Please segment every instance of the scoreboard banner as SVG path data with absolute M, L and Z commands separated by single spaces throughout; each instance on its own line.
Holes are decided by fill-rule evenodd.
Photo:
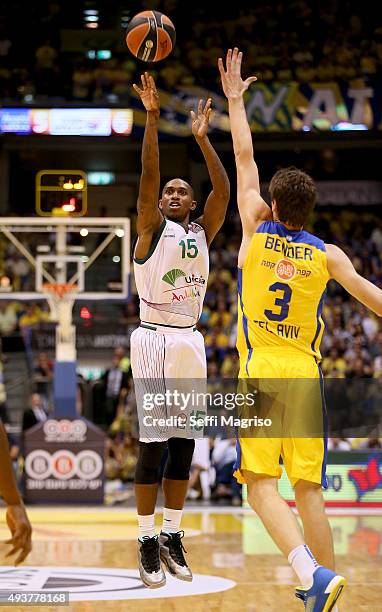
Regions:
M 275 82 L 269 83 L 256 82 L 244 95 L 247 115 L 252 132 L 286 133 L 290 132 L 315 131 L 382 130 L 382 87 L 380 83 L 371 84 L 361 79 L 351 82 L 303 83 L 291 82 L 279 83 Z M 97 108 L 90 106 L 86 108 L 44 108 L 0 107 L 0 134 L 12 133 L 17 135 L 128 136 L 134 127 L 135 136 L 140 136 L 145 124 L 146 114 L 138 95 L 132 90 L 128 108 Z M 169 139 L 191 136 L 190 110 L 197 107 L 199 99 L 211 97 L 213 101 L 213 112 L 210 119 L 210 130 L 225 133 L 230 132 L 227 101 L 220 88 L 209 89 L 190 85 L 177 87 L 170 91 L 160 90 L 161 114 L 158 126 L 161 137 Z
M 132 109 L 112 108 L 5 108 L 0 108 L 0 134 L 33 135 L 76 136 L 127 136 L 131 134 L 133 123 L 133 113 Z
M 361 79 L 350 83 L 299 83 L 295 82 L 283 83 L 266 83 L 256 82 L 245 95 L 246 112 L 253 132 L 282 132 L 368 130 L 382 129 L 382 89 L 380 85 L 371 86 Z M 210 129 L 219 132 L 229 132 L 228 102 L 220 89 L 212 90 L 194 86 L 182 86 L 170 92 L 161 90 L 161 117 L 159 123 L 159 130 L 163 137 L 175 138 L 189 136 L 191 132 L 190 109 L 196 108 L 199 99 L 211 97 L 213 101 L 213 110 L 210 120 Z M 134 127 L 143 129 L 145 122 L 145 113 L 137 96 L 133 92 L 131 103 L 134 108 Z

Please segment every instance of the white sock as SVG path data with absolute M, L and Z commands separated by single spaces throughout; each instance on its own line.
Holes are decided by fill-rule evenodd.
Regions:
M 151 537 L 155 536 L 155 528 L 154 524 L 155 520 L 155 515 L 153 514 L 151 515 L 138 515 L 139 538 L 141 539 L 145 536 Z
M 162 531 L 168 533 L 175 533 L 180 530 L 180 526 L 183 510 L 179 510 L 167 508 L 163 508 L 163 524 Z
M 292 550 L 288 556 L 288 561 L 291 565 L 296 573 L 301 583 L 301 586 L 306 590 L 310 589 L 313 583 L 313 574 L 319 566 L 313 555 L 307 545 L 303 544 Z

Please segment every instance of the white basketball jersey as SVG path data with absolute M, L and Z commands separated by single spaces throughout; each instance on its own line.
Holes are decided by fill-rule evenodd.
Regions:
M 134 257 L 134 267 L 136 287 L 140 298 L 140 317 L 142 321 L 170 326 L 187 327 L 195 325 L 199 318 L 202 310 L 207 284 L 209 269 L 209 257 L 207 243 L 204 229 L 196 223 L 190 223 L 187 232 L 181 224 L 168 220 L 164 220 L 150 249 L 148 256 L 141 260 Z

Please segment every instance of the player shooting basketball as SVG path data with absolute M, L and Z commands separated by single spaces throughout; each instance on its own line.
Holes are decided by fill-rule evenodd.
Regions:
M 139 529 L 138 552 L 140 575 L 145 585 L 154 588 L 164 585 L 166 580 L 161 564 L 161 559 L 173 576 L 186 581 L 192 580 L 192 573 L 184 558 L 180 523 L 188 484 L 190 467 L 195 443 L 192 435 L 185 436 L 181 426 L 170 434 L 166 427 L 156 426 L 143 430 L 142 423 L 145 408 L 138 397 L 137 388 L 138 383 L 145 388 L 139 396 L 154 395 L 169 388 L 171 381 L 183 379 L 206 380 L 206 361 L 203 337 L 195 328 L 201 313 L 207 284 L 209 265 L 208 248 L 224 221 L 229 199 L 229 183 L 227 175 L 207 136 L 211 99 L 205 105 L 200 101 L 197 112 L 192 114 L 192 131 L 204 157 L 212 185 L 212 190 L 207 199 L 202 216 L 190 224 L 190 214 L 196 207 L 193 190 L 187 182 L 178 178 L 166 182 L 159 200 L 160 179 L 158 138 L 159 98 L 153 78 L 146 73 L 141 77 L 142 87 L 134 86 L 142 101 L 147 113 L 142 152 L 142 172 L 138 197 L 137 240 L 134 255 L 135 280 L 140 300 L 141 326 L 131 334 L 131 365 L 136 387 L 138 413 L 140 417 L 140 448 L 135 479 L 135 487 Z M 164 470 L 163 487 L 164 497 L 163 526 L 160 536 L 155 535 L 154 516 L 158 488 L 159 470 L 163 454 L 167 447 L 168 457 Z M 163 404 L 155 407 L 148 415 L 154 424 L 167 415 L 169 407 Z
M 316 188 L 310 176 L 295 168 L 281 169 L 273 176 L 269 189 L 273 204 L 270 209 L 260 195 L 259 176 L 253 153 L 252 137 L 242 96 L 256 77 L 250 77 L 243 81 L 241 75 L 242 54 L 236 49 L 227 53 L 225 70 L 220 58 L 219 67 L 224 92 L 228 99 L 230 121 L 237 172 L 237 198 L 243 233 L 239 256 L 239 319 L 237 344 L 240 357 L 240 378 L 265 379 L 287 378 L 289 386 L 295 378 L 320 381 L 322 375 L 318 365 L 321 359 L 319 348 L 324 328 L 321 314 L 326 285 L 330 278 L 335 279 L 354 297 L 377 314 L 382 316 L 382 291 L 357 273 L 348 257 L 336 246 L 328 244 L 302 229 L 315 205 Z M 312 612 L 333 611 L 346 581 L 334 572 L 334 554 L 331 530 L 325 511 L 322 486 L 326 487 L 326 437 L 292 437 L 286 438 L 239 438 L 236 476 L 239 482 L 248 484 L 248 499 L 275 542 L 288 559 L 304 587 L 295 593 L 305 602 L 305 608 Z M 281 474 L 279 463 L 280 454 L 294 489 L 297 507 L 303 523 L 304 537 L 290 508 L 278 493 L 277 482 Z M 286 415 L 295 407 L 288 394 L 284 399 Z M 312 409 L 307 400 L 303 407 L 307 415 Z M 321 422 L 326 419 L 325 408 L 321 414 Z M 293 397 L 303 403 L 304 398 Z
M 16 484 L 9 452 L 9 447 L 7 437 L 2 423 L 0 421 L 0 494 L 7 505 L 6 516 L 7 523 L 12 535 L 11 539 L 6 542 L 12 546 L 6 557 L 19 553 L 14 563 L 17 565 L 23 561 L 31 551 L 31 536 L 32 530 L 21 498 L 17 488 Z

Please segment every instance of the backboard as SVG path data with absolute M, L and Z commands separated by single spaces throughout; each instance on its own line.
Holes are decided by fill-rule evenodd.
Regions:
M 29 300 L 46 299 L 46 287 L 53 284 L 72 285 L 77 299 L 105 300 L 126 298 L 128 294 L 130 265 L 130 222 L 128 218 L 84 218 L 62 217 L 36 218 L 9 217 L 0 219 L 0 299 L 15 300 Z

